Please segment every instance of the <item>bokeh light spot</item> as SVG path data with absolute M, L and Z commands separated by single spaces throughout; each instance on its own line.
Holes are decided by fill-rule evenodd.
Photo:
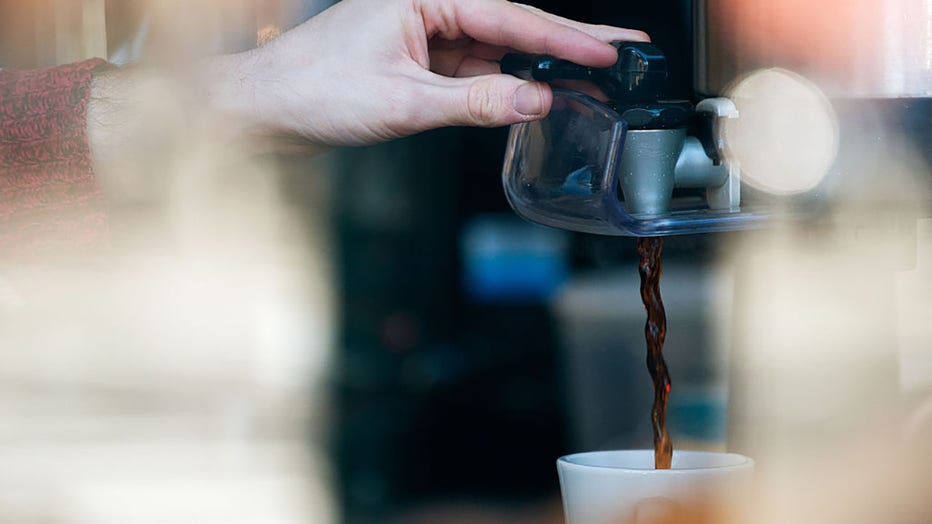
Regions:
M 783 69 L 767 69 L 754 72 L 736 83 L 727 96 L 735 102 L 740 114 L 739 118 L 726 120 L 724 130 L 726 142 L 731 153 L 741 166 L 743 180 L 754 188 L 774 194 L 793 194 L 806 192 L 816 187 L 826 175 L 834 162 L 838 151 L 838 124 L 834 111 L 826 97 L 818 87 L 801 76 Z

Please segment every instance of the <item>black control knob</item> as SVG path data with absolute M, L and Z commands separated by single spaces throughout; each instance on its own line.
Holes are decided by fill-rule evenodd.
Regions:
M 615 64 L 607 68 L 592 68 L 583 66 L 547 55 L 506 54 L 500 62 L 501 71 L 524 79 L 548 82 L 559 80 L 584 80 L 592 82 L 614 101 L 655 101 L 661 98 L 667 75 L 666 57 L 661 50 L 652 44 L 643 42 L 616 42 L 612 44 L 618 49 L 619 57 Z
M 662 99 L 667 77 L 667 59 L 661 50 L 652 44 L 641 42 L 626 42 L 617 44 L 619 57 L 615 64 L 609 68 L 600 71 L 598 75 L 604 75 L 613 86 L 613 93 L 607 93 L 613 100 L 634 102 L 643 101 L 656 101 Z
M 662 100 L 667 78 L 667 60 L 663 52 L 653 44 L 644 42 L 616 42 L 612 44 L 618 49 L 618 60 L 609 68 L 592 68 L 546 55 L 506 54 L 500 62 L 502 72 L 525 79 L 547 82 L 562 80 L 581 80 L 590 82 L 603 92 L 609 99 L 606 103 L 626 120 L 630 129 L 668 129 L 688 126 L 695 115 L 693 105 L 687 101 L 672 101 Z

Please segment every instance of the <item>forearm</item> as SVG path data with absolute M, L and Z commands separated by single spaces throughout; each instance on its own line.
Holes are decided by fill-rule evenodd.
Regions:
M 255 133 L 244 116 L 245 103 L 232 92 L 237 84 L 231 81 L 231 61 L 226 56 L 202 60 L 196 67 L 161 69 L 140 66 L 108 70 L 96 75 L 92 81 L 87 114 L 87 134 L 95 171 L 108 198 L 117 201 L 145 201 L 162 198 L 170 174 L 193 155 L 201 154 L 210 148 L 225 148 L 222 158 L 233 161 L 258 151 L 261 143 L 247 138 Z
M 151 197 L 156 181 L 147 173 L 149 164 L 155 156 L 155 152 L 168 134 L 168 113 L 164 113 L 160 118 L 145 123 L 140 117 L 148 111 L 138 72 L 130 70 L 112 70 L 95 75 L 91 85 L 87 114 L 87 130 L 89 149 L 98 181 L 110 200 L 133 200 Z

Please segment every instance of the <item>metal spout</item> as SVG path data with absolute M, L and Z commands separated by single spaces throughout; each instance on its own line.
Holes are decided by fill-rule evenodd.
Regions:
M 629 130 L 619 169 L 619 179 L 626 211 L 632 215 L 651 216 L 662 215 L 670 212 L 673 188 L 707 188 L 707 204 L 710 210 L 737 210 L 740 204 L 740 186 L 737 170 L 725 165 L 716 165 L 706 154 L 700 141 L 693 137 L 687 137 L 686 129 L 662 129 L 658 130 Z
M 633 215 L 659 215 L 669 212 L 675 181 L 675 170 L 687 134 L 686 129 L 660 129 L 656 130 L 629 130 L 619 169 L 619 180 L 624 199 L 624 205 L 627 212 Z

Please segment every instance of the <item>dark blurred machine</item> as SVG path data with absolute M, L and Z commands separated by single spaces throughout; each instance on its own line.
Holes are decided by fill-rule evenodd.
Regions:
M 391 144 L 342 154 L 340 182 L 362 190 L 341 200 L 337 207 L 342 327 L 334 388 L 338 423 L 334 436 L 334 455 L 346 523 L 377 522 L 394 510 L 438 500 L 523 500 L 555 496 L 558 488 L 552 459 L 579 446 L 636 445 L 649 439 L 618 440 L 638 428 L 616 401 L 634 390 L 613 387 L 622 382 L 648 388 L 647 375 L 632 357 L 607 358 L 607 351 L 628 344 L 636 355 L 638 341 L 609 335 L 595 333 L 591 354 L 603 364 L 577 366 L 588 383 L 620 396 L 597 406 L 590 401 L 582 419 L 576 401 L 584 396 L 567 380 L 566 328 L 560 339 L 552 305 L 555 289 L 584 270 L 611 268 L 617 274 L 636 275 L 634 241 L 584 233 L 605 231 L 569 227 L 582 233 L 540 237 L 509 220 L 510 206 L 501 189 L 501 166 L 508 130 L 442 130 Z M 865 127 L 874 130 L 875 142 L 906 139 L 929 162 L 932 134 L 929 13 L 927 0 L 887 1 L 874 22 L 860 6 L 877 2 L 799 3 L 792 20 L 770 2 L 677 0 L 647 2 L 594 0 L 577 2 L 538 1 L 533 5 L 574 19 L 645 29 L 663 55 L 667 75 L 658 99 L 684 101 L 697 108 L 705 98 L 723 96 L 727 86 L 751 71 L 784 66 L 825 85 L 839 123 L 839 151 L 859 151 Z M 719 243 L 741 233 L 687 234 L 728 228 L 685 229 L 668 238 L 664 262 L 683 269 L 684 282 L 694 282 L 691 271 L 711 260 Z M 837 176 L 870 176 L 879 167 L 859 165 L 864 156 L 840 154 L 825 182 L 810 193 L 817 199 L 838 188 Z M 676 352 L 682 376 L 709 374 L 709 349 L 697 342 Z M 864 42 L 863 32 L 839 35 L 837 15 L 851 23 L 876 23 L 879 46 Z M 703 332 L 701 316 L 688 315 L 673 323 Z M 699 309 L 706 296 L 698 285 L 686 304 Z M 699 144 L 693 151 L 717 166 L 713 149 Z M 566 181 L 577 190 L 587 174 L 574 172 Z M 490 477 L 484 465 L 491 461 L 509 464 Z M 670 234 L 675 231 L 647 228 L 621 234 Z M 588 311 L 571 297 L 560 304 L 577 312 Z M 605 294 L 605 285 L 583 283 L 583 291 Z M 588 335 L 601 323 L 580 323 Z M 523 244 L 520 254 L 501 246 Z M 688 187 L 685 196 L 695 197 L 697 190 Z M 830 35 L 823 46 L 818 34 Z M 788 42 L 774 49 L 772 41 Z

